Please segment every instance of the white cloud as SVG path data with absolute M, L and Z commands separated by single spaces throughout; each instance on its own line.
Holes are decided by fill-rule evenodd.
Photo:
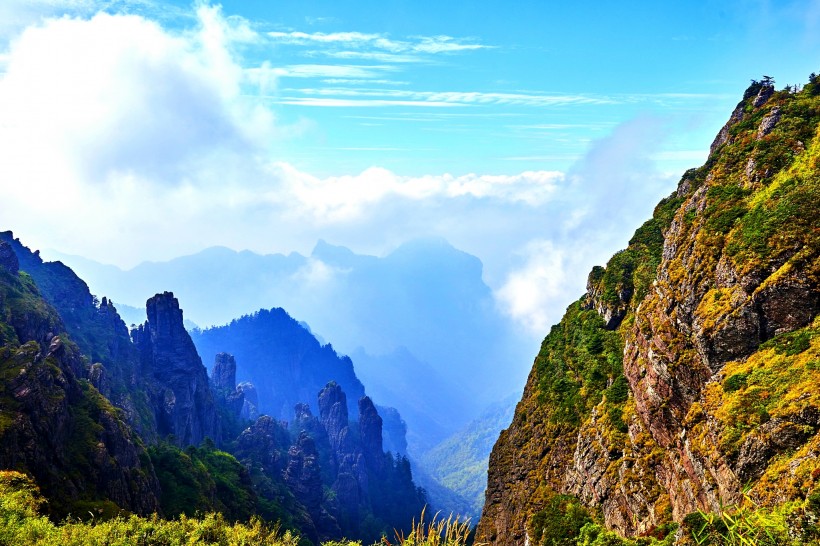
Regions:
M 345 32 L 325 33 L 319 32 L 313 33 L 297 32 L 299 31 L 288 32 L 274 31 L 267 34 L 275 40 L 285 43 L 304 44 L 313 42 L 326 43 L 368 43 L 373 42 L 381 38 L 381 34 L 369 34 L 357 32 Z
M 15 178 L 37 179 L 48 187 L 57 181 L 37 171 L 52 170 L 62 178 L 74 175 L 86 182 L 107 183 L 118 173 L 129 173 L 163 183 L 180 183 L 191 165 L 210 152 L 252 151 L 272 137 L 272 114 L 240 100 L 241 68 L 231 60 L 228 45 L 232 31 L 214 8 L 201 7 L 198 12 L 201 21 L 196 33 L 189 36 L 172 36 L 155 23 L 136 16 L 114 16 L 101 13 L 88 20 L 67 18 L 47 21 L 43 25 L 27 29 L 12 46 L 6 73 L 0 82 L 0 138 L 7 165 L 16 165 Z
M 577 161 L 546 208 L 539 208 L 549 219 L 535 236 L 523 236 L 514 257 L 518 260 L 505 273 L 495 292 L 498 303 L 510 316 L 534 335 L 543 335 L 550 325 L 558 322 L 567 304 L 583 294 L 587 275 L 593 265 L 603 265 L 616 250 L 625 247 L 634 230 L 649 217 L 655 204 L 674 187 L 674 177 L 660 171 L 654 159 L 666 135 L 666 129 L 656 118 L 640 117 L 616 127 L 612 134 L 593 143 L 586 155 Z
M 7 73 L 0 75 L 0 176 L 3 186 L 0 219 L 29 245 L 53 248 L 124 266 L 136 260 L 169 258 L 217 244 L 266 252 L 308 251 L 321 236 L 363 252 L 381 254 L 416 236 L 440 236 L 483 260 L 485 277 L 508 314 L 535 333 L 559 316 L 568 301 L 580 294 L 589 267 L 606 259 L 649 212 L 668 180 L 658 175 L 652 160 L 664 130 L 652 119 L 640 119 L 616 128 L 610 136 L 596 143 L 570 173 L 531 171 L 510 175 L 487 174 L 404 176 L 376 166 L 357 174 L 321 178 L 276 160 L 276 146 L 286 132 L 305 129 L 280 126 L 266 106 L 242 93 L 247 82 L 274 90 L 281 72 L 324 74 L 324 65 L 263 66 L 249 71 L 237 61 L 236 45 L 259 39 L 244 21 L 225 18 L 218 9 L 201 6 L 196 30 L 174 33 L 143 17 L 99 14 L 92 17 L 49 20 L 25 30 L 6 52 Z M 449 107 L 494 104 L 558 105 L 609 100 L 605 97 L 516 93 L 423 92 L 398 89 L 338 89 L 313 91 L 281 100 L 326 105 L 400 104 Z M 302 273 L 319 285 L 339 274 L 316 263 Z
M 364 79 L 380 77 L 385 72 L 394 71 L 393 67 L 386 65 L 374 65 L 370 66 L 362 65 L 337 65 L 315 64 L 301 64 L 299 65 L 290 65 L 282 67 L 271 68 L 272 74 L 278 77 L 303 78 L 355 78 Z
M 382 168 L 371 168 L 355 176 L 343 176 L 321 179 L 299 171 L 286 164 L 277 164 L 272 169 L 272 176 L 280 180 L 292 206 L 298 203 L 298 208 L 316 223 L 328 225 L 341 222 L 360 221 L 370 207 L 378 206 L 388 199 L 397 198 L 410 201 L 406 206 L 413 207 L 412 201 L 437 201 L 464 198 L 495 200 L 499 202 L 518 203 L 536 207 L 547 202 L 556 191 L 558 185 L 563 179 L 563 173 L 543 171 L 527 172 L 516 175 L 480 175 L 472 174 L 456 177 L 448 174 L 435 176 L 403 177 Z M 271 201 L 279 202 L 283 194 L 278 190 L 275 195 L 269 196 Z
M 284 104 L 310 106 L 351 107 L 411 106 L 482 106 L 497 105 L 543 107 L 557 107 L 570 105 L 615 104 L 615 100 L 608 97 L 589 95 L 539 94 L 515 93 L 471 92 L 448 91 L 440 92 L 394 89 L 350 88 L 302 88 L 289 90 L 306 96 L 299 97 L 285 96 L 279 98 L 271 97 L 274 101 Z M 339 68 L 341 77 L 344 70 L 351 70 L 349 77 L 356 77 L 355 70 L 361 68 L 363 77 L 377 74 L 364 72 L 365 69 L 377 68 L 382 69 L 387 67 L 359 67 L 327 66 L 328 71 Z M 306 77 L 312 77 L 320 74 L 325 65 L 306 65 L 310 68 L 304 72 Z M 281 74 L 300 77 L 298 70 L 291 74 L 286 74 L 288 69 L 283 69 Z M 328 77 L 334 75 L 327 72 Z
M 344 32 L 324 33 L 320 32 L 308 33 L 297 31 L 286 32 L 277 31 L 268 33 L 269 37 L 276 42 L 295 45 L 340 45 L 350 48 L 369 48 L 391 53 L 405 53 L 438 54 L 492 48 L 493 46 L 475 43 L 445 35 L 413 37 L 407 40 L 395 40 L 388 37 L 384 34 L 353 32 Z M 408 57 L 400 57 L 394 62 L 408 62 Z M 326 51 L 330 55 L 338 55 L 339 51 L 331 50 Z
M 524 259 L 523 265 L 510 273 L 502 287 L 496 291 L 496 298 L 504 310 L 530 332 L 534 336 L 543 335 L 554 321 L 556 314 L 555 303 L 568 300 L 572 295 L 566 293 L 567 285 L 567 276 L 571 271 L 566 257 L 570 249 L 559 247 L 553 242 L 548 240 L 536 240 L 528 242 L 520 253 Z

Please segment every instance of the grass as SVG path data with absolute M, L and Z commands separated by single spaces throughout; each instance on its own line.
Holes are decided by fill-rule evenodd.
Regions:
M 125 515 L 103 521 L 92 518 L 85 522 L 72 516 L 58 524 L 39 514 L 47 503 L 32 479 L 24 473 L 2 469 L 0 473 L 0 545 L 19 546 L 173 546 L 203 545 L 234 546 L 300 546 L 306 542 L 290 530 L 283 531 L 278 524 L 270 525 L 254 515 L 246 522 L 230 522 L 221 513 L 213 512 L 190 517 L 183 515 L 173 519 L 163 519 L 155 515 L 148 517 Z M 424 509 L 418 522 L 413 521 L 410 533 L 396 532 L 396 546 L 466 546 L 471 538 L 470 520 L 461 521 L 457 518 L 440 519 L 437 514 L 427 523 Z M 326 542 L 324 546 L 361 546 L 360 542 L 343 540 L 339 542 Z M 385 537 L 381 542 L 388 546 L 395 546 Z
M 468 544 L 471 533 L 470 520 L 468 519 L 462 521 L 457 517 L 450 515 L 447 519 L 439 518 L 439 513 L 435 514 L 429 522 L 424 522 L 426 509 L 422 510 L 418 522 L 413 520 L 409 533 L 395 531 L 396 546 L 462 546 Z M 387 546 L 393 546 L 386 537 L 381 540 Z

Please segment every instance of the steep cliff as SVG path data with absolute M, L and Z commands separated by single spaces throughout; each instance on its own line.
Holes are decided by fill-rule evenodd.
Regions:
M 352 396 L 347 410 L 355 414 L 357 400 L 364 395 L 364 387 L 355 374 L 351 360 L 347 357 L 339 356 L 329 344 L 323 345 L 307 330 L 282 309 L 262 310 L 235 320 L 228 325 L 191 332 L 200 355 L 209 360 L 219 353 L 227 352 L 233 355 L 238 363 L 237 375 L 240 380 L 253 382 L 258 395 L 257 410 L 283 420 L 292 420 L 293 408 L 299 403 L 308 403 L 314 412 L 318 412 L 316 393 L 330 381 L 336 381 Z
M 183 326 L 183 315 L 178 302 L 169 291 L 148 300 L 146 306 L 148 321 L 132 332 L 134 343 L 140 355 L 141 372 L 146 376 L 152 378 L 151 395 L 158 435 L 163 436 L 173 435 L 175 443 L 180 446 L 197 445 L 207 437 L 217 441 L 221 441 L 221 431 L 216 408 L 205 368 L 188 333 Z
M 124 510 L 145 514 L 158 511 L 159 484 L 141 442 L 122 419 L 120 414 L 96 388 L 81 378 L 87 363 L 56 310 L 44 299 L 33 280 L 26 272 L 18 270 L 19 261 L 11 257 L 14 247 L 4 240 L 0 245 L 0 357 L 0 466 L 29 472 L 49 499 L 48 510 L 55 517 L 92 512 L 96 516 L 110 516 Z
M 670 521 L 680 522 L 697 510 L 709 512 L 739 502 L 743 492 L 762 507 L 778 505 L 813 494 L 820 476 L 820 399 L 816 387 L 820 378 L 820 322 L 820 107 L 820 87 L 815 77 L 802 91 L 775 91 L 771 81 L 753 82 L 712 145 L 707 164 L 684 174 L 675 192 L 656 207 L 653 218 L 636 231 L 627 248 L 613 256 L 605 268 L 595 267 L 589 277 L 587 294 L 574 304 L 545 338 L 510 427 L 502 433 L 491 455 L 485 508 L 478 530 L 479 539 L 495 544 L 524 544 L 526 540 L 540 541 L 558 506 L 576 505 L 555 499 L 574 499 L 592 515 L 598 513 L 606 526 L 626 535 L 651 534 Z
M 0 232 L 0 240 L 7 244 L 18 261 L 20 269 L 30 275 L 43 299 L 54 308 L 66 330 L 92 368 L 81 366 L 73 371 L 80 378 L 88 377 L 97 389 L 116 406 L 124 411 L 126 420 L 144 439 L 155 439 L 156 426 L 144 385 L 147 379 L 140 374 L 139 355 L 131 341 L 127 327 L 120 317 L 114 303 L 104 297 L 99 301 L 91 292 L 87 284 L 70 269 L 60 262 L 44 262 L 37 251 L 33 252 L 12 235 L 12 231 Z

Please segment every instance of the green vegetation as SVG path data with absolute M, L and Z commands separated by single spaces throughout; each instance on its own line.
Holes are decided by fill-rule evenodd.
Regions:
M 163 513 L 169 517 L 177 517 L 183 515 L 191 517 L 199 513 L 218 512 L 231 521 L 246 521 L 257 512 L 257 498 L 247 471 L 233 456 L 223 451 L 218 450 L 210 440 L 206 440 L 200 447 L 191 446 L 183 450 L 166 442 L 149 447 L 148 452 L 161 486 L 162 492 L 160 502 Z
M 570 306 L 561 322 L 552 328 L 543 343 L 535 364 L 539 380 L 539 402 L 550 407 L 550 422 L 579 426 L 606 394 L 606 411 L 617 431 L 626 432 L 626 426 L 622 417 L 622 407 L 628 396 L 628 388 L 623 373 L 623 337 L 619 332 L 606 329 L 606 324 L 596 310 L 589 308 L 592 304 L 583 298 Z M 628 315 L 630 302 L 640 302 L 648 292 L 661 260 L 664 233 L 684 199 L 673 194 L 657 204 L 652 218 L 638 228 L 629 243 L 628 248 L 614 255 L 605 268 L 595 267 L 590 276 L 590 283 L 597 302 Z M 690 172 L 684 176 L 696 177 L 698 173 Z
M 414 519 L 408 533 L 396 531 L 397 546 L 464 546 L 472 542 L 472 537 L 469 519 L 460 521 L 458 517 L 451 516 L 446 519 L 440 518 L 435 514 L 429 523 L 425 523 L 425 510 L 423 509 L 417 523 Z M 387 546 L 392 546 L 385 537 L 381 542 Z
M 540 402 L 551 407 L 550 421 L 577 427 L 588 416 L 591 410 L 600 400 L 604 392 L 622 373 L 622 359 L 623 347 L 621 337 L 614 331 L 606 331 L 604 321 L 596 311 L 583 309 L 581 300 L 571 305 L 560 323 L 553 327 L 543 343 L 535 364 L 539 376 Z
M 282 532 L 276 527 L 268 527 L 255 517 L 247 523 L 229 524 L 221 514 L 211 513 L 196 519 L 183 516 L 173 520 L 160 519 L 156 515 L 148 518 L 125 516 L 103 521 L 82 522 L 77 520 L 70 520 L 58 525 L 43 516 L 38 515 L 38 511 L 45 502 L 36 486 L 28 476 L 14 471 L 0 471 L 0 544 L 7 545 L 52 546 L 153 546 L 213 545 L 226 546 L 298 546 L 298 538 L 288 531 Z
M 489 408 L 476 419 L 435 447 L 423 455 L 420 462 L 422 467 L 439 476 L 441 483 L 470 501 L 469 512 L 465 511 L 469 508 L 465 506 L 461 515 L 479 516 L 484 503 L 484 493 L 487 481 L 487 468 L 489 455 L 500 431 L 509 425 L 513 415 L 518 396 L 517 395 Z M 440 502 L 436 506 L 444 506 L 457 511 L 456 504 L 444 504 Z
M 245 523 L 230 523 L 221 513 L 208 513 L 194 518 L 182 515 L 175 519 L 162 519 L 155 515 L 147 518 L 130 515 L 106 520 L 93 520 L 86 522 L 69 519 L 58 525 L 38 513 L 46 502 L 31 478 L 24 474 L 13 471 L 0 471 L 0 545 L 52 546 L 191 546 L 196 545 L 241 546 L 300 546 L 300 538 L 289 531 L 282 531 L 278 525 L 268 526 L 254 515 Z M 460 521 L 456 518 L 441 519 L 436 516 L 428 523 L 424 521 L 425 514 L 423 510 L 418 522 L 412 522 L 410 533 L 396 532 L 396 546 L 466 546 L 472 539 L 469 521 Z M 361 546 L 361 542 L 327 542 L 324 546 Z M 390 540 L 384 537 L 383 544 L 391 546 Z
M 696 512 L 685 517 L 683 527 L 688 539 L 685 543 L 703 546 L 793 546 L 808 544 L 817 544 L 820 540 L 820 526 L 816 523 L 820 505 L 820 495 L 811 496 L 803 502 L 793 502 L 780 505 L 772 509 L 763 508 L 754 502 L 748 494 L 744 494 L 741 502 L 735 505 L 725 506 L 714 512 Z
M 677 526 L 673 524 L 653 529 L 644 536 L 633 539 L 626 539 L 614 532 L 606 530 L 600 523 L 596 515 L 591 512 L 574 496 L 557 494 L 551 497 L 546 502 L 544 508 L 532 516 L 528 530 L 531 542 L 536 546 L 670 546 L 673 542 Z
M 535 514 L 531 520 L 531 539 L 536 545 L 553 546 L 571 546 L 575 544 L 575 539 L 579 534 L 582 527 L 588 523 L 592 522 L 591 514 L 577 499 L 568 495 L 556 495 L 549 500 L 546 507 Z

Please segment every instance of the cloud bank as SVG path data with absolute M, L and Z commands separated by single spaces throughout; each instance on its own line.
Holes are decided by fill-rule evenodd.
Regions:
M 200 4 L 194 29 L 174 32 L 143 16 L 99 14 L 89 18 L 50 19 L 24 30 L 5 52 L 6 70 L 0 77 L 0 173 L 4 196 L 0 209 L 5 229 L 13 229 L 29 246 L 51 248 L 125 266 L 147 259 L 165 259 L 215 245 L 266 252 L 309 251 L 319 237 L 364 252 L 383 254 L 414 237 L 440 236 L 484 261 L 486 281 L 495 289 L 498 305 L 535 336 L 540 336 L 582 290 L 587 270 L 626 242 L 630 230 L 651 211 L 651 205 L 671 184 L 650 161 L 665 130 L 656 120 L 642 119 L 617 127 L 611 136 L 594 144 L 585 158 L 568 172 L 530 171 L 513 174 L 437 174 L 409 177 L 375 166 L 358 173 L 319 178 L 278 159 L 278 150 L 298 128 L 279 124 L 273 106 L 258 97 L 283 74 L 320 73 L 319 65 L 244 67 L 237 50 L 260 38 L 244 20 L 224 17 L 218 8 Z M 484 46 L 443 36 L 399 43 L 383 36 L 353 33 L 311 34 L 288 32 L 271 36 L 280 40 L 353 44 L 365 42 L 391 54 L 448 52 Z M 453 105 L 507 101 L 574 101 L 572 97 L 463 93 L 396 92 L 389 99 Z M 341 70 L 335 77 L 357 77 L 357 73 Z M 328 272 L 319 268 L 312 272 L 320 278 Z

